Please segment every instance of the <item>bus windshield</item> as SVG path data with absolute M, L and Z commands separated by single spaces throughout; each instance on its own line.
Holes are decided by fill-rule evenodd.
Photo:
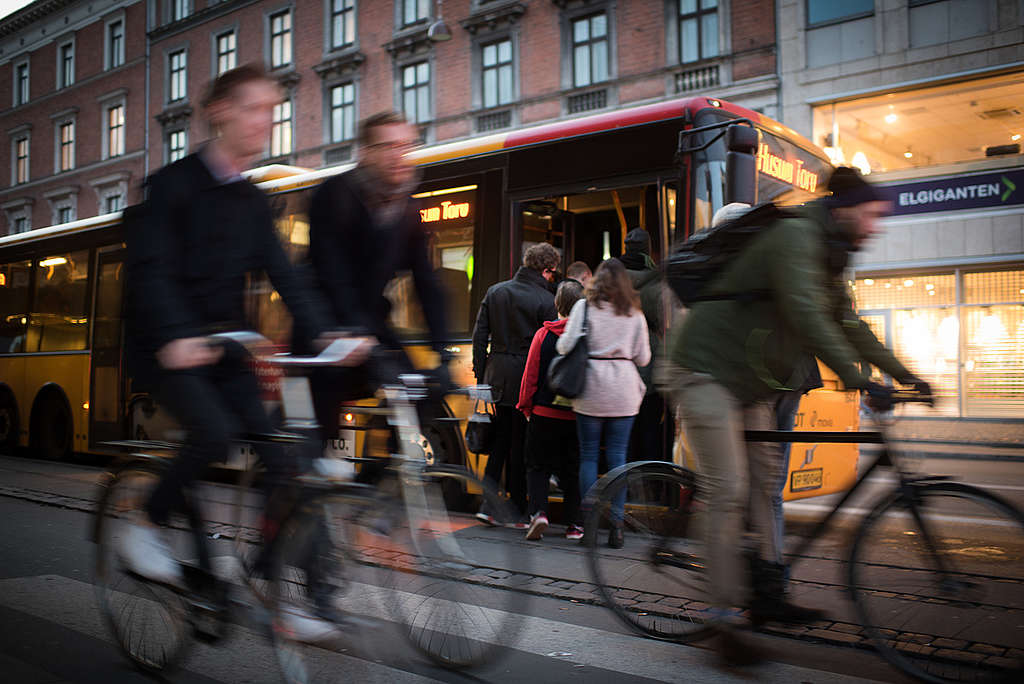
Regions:
M 786 205 L 800 204 L 823 194 L 825 183 L 832 169 L 828 162 L 797 145 L 760 127 L 760 144 L 757 157 L 758 179 L 758 203 L 774 202 Z M 694 215 L 693 232 L 709 227 L 714 213 L 724 204 L 726 152 L 725 141 L 722 136 L 707 148 L 694 154 L 693 175 L 694 201 L 693 205 Z M 712 124 L 731 117 L 716 109 L 709 109 L 696 113 L 695 127 Z M 699 144 L 703 144 L 720 131 L 700 133 Z

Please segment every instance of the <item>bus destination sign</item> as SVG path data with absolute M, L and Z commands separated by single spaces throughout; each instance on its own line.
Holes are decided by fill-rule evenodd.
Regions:
M 757 157 L 757 171 L 787 183 L 807 192 L 815 192 L 819 181 L 819 175 L 803 168 L 804 160 L 798 158 L 788 159 L 774 154 L 767 143 L 763 142 L 759 145 Z

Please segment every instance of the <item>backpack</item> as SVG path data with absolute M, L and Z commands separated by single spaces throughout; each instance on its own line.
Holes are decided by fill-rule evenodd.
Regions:
M 793 217 L 795 213 L 771 203 L 767 203 L 752 209 L 734 220 L 700 231 L 689 238 L 666 260 L 664 268 L 666 281 L 682 303 L 687 306 L 703 301 L 766 298 L 769 293 L 764 290 L 724 294 L 705 294 L 706 290 L 756 235 L 768 229 L 781 219 Z

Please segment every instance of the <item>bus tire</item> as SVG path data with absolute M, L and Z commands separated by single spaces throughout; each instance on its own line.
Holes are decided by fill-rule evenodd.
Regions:
M 468 466 L 461 434 L 458 423 L 443 421 L 435 421 L 436 418 L 450 418 L 452 413 L 445 403 L 424 402 L 421 406 L 423 438 L 429 443 L 430 453 L 427 460 L 432 465 L 443 465 Z M 444 482 L 443 491 L 446 505 L 450 511 L 475 511 L 475 497 L 467 492 L 459 481 Z
M 42 459 L 56 461 L 68 459 L 72 455 L 73 437 L 74 433 L 71 414 L 66 398 L 57 391 L 51 391 L 40 395 L 32 411 L 30 444 L 33 454 Z
M 13 454 L 18 445 L 20 424 L 17 406 L 13 393 L 6 387 L 0 387 L 0 453 Z

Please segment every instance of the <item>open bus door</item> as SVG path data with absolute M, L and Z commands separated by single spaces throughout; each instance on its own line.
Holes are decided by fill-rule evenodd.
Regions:
M 123 414 L 124 398 L 124 354 L 123 298 L 125 282 L 125 249 L 118 248 L 113 251 L 103 251 L 98 254 L 96 294 L 93 318 L 93 336 L 91 349 L 90 394 L 90 444 L 94 445 L 100 442 L 125 438 L 125 422 Z

